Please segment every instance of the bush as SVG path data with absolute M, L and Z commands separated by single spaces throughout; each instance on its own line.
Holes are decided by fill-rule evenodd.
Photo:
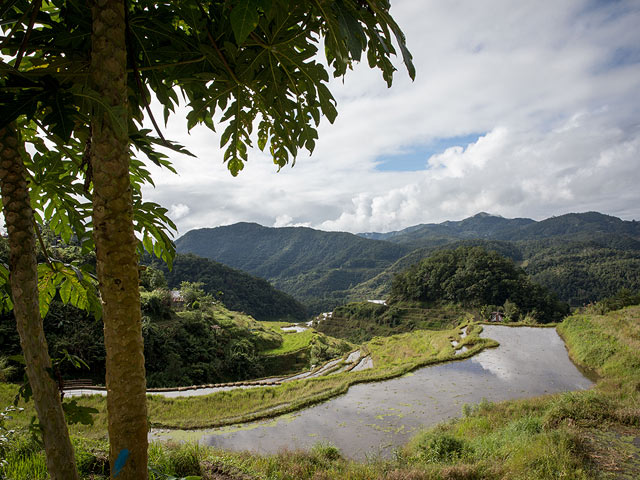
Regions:
M 76 438 L 72 439 L 78 471 L 82 477 L 93 475 L 109 475 L 108 443 L 104 442 L 92 442 L 86 439 Z
M 341 454 L 339 449 L 331 443 L 326 442 L 322 442 L 314 445 L 312 448 L 311 452 L 314 457 L 324 460 L 333 461 L 341 458 Z
M 446 433 L 440 432 L 431 432 L 423 437 L 419 442 L 418 447 L 421 459 L 429 463 L 451 463 L 457 461 L 470 452 L 471 448 L 466 442 Z
M 556 427 L 564 422 L 571 424 L 577 424 L 583 426 L 589 426 L 598 424 L 604 420 L 612 417 L 614 409 L 609 400 L 594 391 L 587 391 L 585 392 L 569 392 L 562 395 L 552 402 L 551 406 L 547 411 L 543 419 L 543 426 L 548 429 Z

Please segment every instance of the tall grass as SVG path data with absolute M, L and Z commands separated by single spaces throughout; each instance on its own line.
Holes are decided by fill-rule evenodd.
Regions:
M 602 316 L 581 314 L 569 318 L 558 329 L 565 339 L 573 359 L 597 371 L 601 378 L 595 389 L 496 403 L 483 402 L 463 407 L 463 416 L 420 433 L 390 459 L 371 458 L 366 462 L 348 461 L 333 445 L 319 444 L 307 452 L 290 451 L 264 456 L 241 452 L 227 452 L 192 444 L 151 444 L 150 465 L 163 473 L 180 476 L 201 475 L 205 478 L 320 480 L 419 480 L 550 480 L 555 479 L 582 480 L 613 478 L 618 474 L 623 478 L 639 478 L 638 466 L 619 472 L 607 471 L 607 465 L 600 462 L 587 441 L 591 432 L 604 431 L 622 424 L 626 428 L 640 425 L 638 417 L 640 371 L 637 366 L 640 353 L 640 306 Z M 451 355 L 450 338 L 459 338 L 457 329 L 437 335 L 375 339 L 366 346 L 370 355 L 384 363 L 372 371 L 359 372 L 365 380 L 400 371 L 410 365 L 439 360 Z M 292 401 L 299 395 L 314 395 L 327 389 L 349 384 L 349 380 L 360 376 L 337 375 L 333 377 L 297 382 L 271 389 L 236 391 L 200 399 L 169 401 L 159 409 L 177 415 L 193 414 L 194 401 L 202 401 L 201 408 L 246 403 L 237 411 L 248 411 L 264 397 L 264 404 Z M 14 451 L 13 479 L 42 478 L 43 456 L 26 443 Z M 85 445 L 75 451 L 100 456 L 100 447 L 96 448 Z M 97 474 L 83 473 L 84 478 L 103 478 Z M 159 405 L 165 400 L 153 399 L 149 405 Z M 0 393 L 8 391 L 6 386 L 0 386 Z M 153 412 L 157 419 L 165 413 Z M 205 414 L 196 410 L 196 416 Z
M 373 339 L 361 348 L 366 353 L 370 353 L 374 363 L 373 369 L 356 372 L 346 372 L 329 376 L 288 382 L 278 386 L 228 390 L 204 396 L 168 398 L 157 395 L 148 395 L 148 405 L 151 424 L 157 427 L 174 428 L 199 428 L 219 426 L 270 417 L 302 408 L 311 404 L 323 401 L 346 392 L 351 385 L 364 382 L 378 381 L 402 375 L 418 367 L 449 360 L 466 358 L 489 346 L 497 345 L 493 340 L 477 338 L 478 328 L 461 342 L 468 345 L 469 351 L 457 356 L 451 344 L 452 339 L 459 339 L 460 328 L 442 331 L 415 331 L 411 333 Z M 106 401 L 100 394 L 78 400 L 80 404 L 96 408 L 99 412 L 95 417 L 95 425 L 90 427 L 79 425 L 71 427 L 72 433 L 91 438 L 103 438 L 106 434 Z M 0 401 L 10 402 L 15 394 L 16 387 L 0 386 Z M 27 410 L 22 425 L 27 423 L 34 410 Z

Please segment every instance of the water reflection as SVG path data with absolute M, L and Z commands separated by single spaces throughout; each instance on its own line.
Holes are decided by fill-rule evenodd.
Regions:
M 583 376 L 569 360 L 563 343 L 554 329 L 522 328 L 487 326 L 482 335 L 500 341 L 500 347 L 487 350 L 470 359 L 421 369 L 403 377 L 377 383 L 352 386 L 346 394 L 316 406 L 272 420 L 193 433 L 192 437 L 204 443 L 230 449 L 247 449 L 265 453 L 272 453 L 282 449 L 307 448 L 320 441 L 328 441 L 339 447 L 346 456 L 361 459 L 371 453 L 389 456 L 394 448 L 404 443 L 421 427 L 431 425 L 461 414 L 462 404 L 476 403 L 485 398 L 492 401 L 539 395 L 546 393 L 589 388 L 593 383 Z

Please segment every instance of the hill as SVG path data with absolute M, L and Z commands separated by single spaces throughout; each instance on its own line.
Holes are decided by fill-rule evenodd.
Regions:
M 352 235 L 338 232 L 323 232 L 307 228 L 269 228 L 247 223 L 188 232 L 176 242 L 179 251 L 196 253 L 264 278 L 308 306 L 311 313 L 329 310 L 346 302 L 386 297 L 390 293 L 391 281 L 394 275 L 441 249 L 462 246 L 478 246 L 495 251 L 515 261 L 537 282 L 556 292 L 561 299 L 577 306 L 613 295 L 621 288 L 640 289 L 640 222 L 623 220 L 595 212 L 565 214 L 540 221 L 524 218 L 509 219 L 484 213 L 459 221 L 417 225 L 397 232 Z
M 277 290 L 267 281 L 221 264 L 206 258 L 202 258 L 191 254 L 184 255 L 178 254 L 174 260 L 173 267 L 170 272 L 165 264 L 157 260 L 152 262 L 152 266 L 163 271 L 170 288 L 177 289 L 183 281 L 196 282 L 202 282 L 204 291 L 221 300 L 226 307 L 232 310 L 245 312 L 258 320 L 279 320 L 300 321 L 305 319 L 307 315 L 306 307 L 289 295 Z
M 482 212 L 461 221 L 448 221 L 438 224 L 425 224 L 413 226 L 399 231 L 384 233 L 365 233 L 357 234 L 365 238 L 383 240 L 405 245 L 421 246 L 432 245 L 434 241 L 442 240 L 479 239 L 509 241 L 546 239 L 555 237 L 570 236 L 585 239 L 592 235 L 607 234 L 626 235 L 640 240 L 640 221 L 624 221 L 619 218 L 595 212 L 571 213 L 538 221 L 526 218 L 509 219 Z
M 349 289 L 374 276 L 408 253 L 412 248 L 383 241 L 365 239 L 349 233 L 339 232 L 326 232 L 302 227 L 270 228 L 250 223 L 239 223 L 234 225 L 190 231 L 176 241 L 176 248 L 181 253 L 191 253 L 208 258 L 245 271 L 268 280 L 277 288 L 282 290 L 308 305 L 313 312 L 328 309 L 342 302 Z
M 459 221 L 448 221 L 438 224 L 423 224 L 410 227 L 400 231 L 385 233 L 364 233 L 358 235 L 369 238 L 389 241 L 394 243 L 417 246 L 421 246 L 435 242 L 470 238 L 491 239 L 508 239 L 511 233 L 533 224 L 538 223 L 531 219 L 523 218 L 508 219 L 500 216 L 496 216 L 481 212 L 472 217 Z
M 528 219 L 507 219 L 482 213 L 461 221 L 414 226 L 400 231 L 383 234 L 360 234 L 368 238 L 378 238 L 395 243 L 415 246 L 414 250 L 383 271 L 352 289 L 352 299 L 369 297 L 382 298 L 389 294 L 393 276 L 402 270 L 441 249 L 472 245 L 478 246 L 495 251 L 519 263 L 534 281 L 556 292 L 560 298 L 574 306 L 590 303 L 612 295 L 622 288 L 640 289 L 640 222 L 624 220 L 595 212 L 565 214 L 540 221 Z
M 361 342 L 376 336 L 383 336 L 420 329 L 435 329 L 450 328 L 467 318 L 486 322 L 492 312 L 501 311 L 508 322 L 542 323 L 557 322 L 570 312 L 567 304 L 560 302 L 550 290 L 536 283 L 511 260 L 495 252 L 476 246 L 459 246 L 458 248 L 441 250 L 400 272 L 393 277 L 391 284 L 391 292 L 386 303 L 356 302 L 337 307 L 331 314 L 319 319 L 317 329 L 335 337 L 346 338 L 353 342 Z

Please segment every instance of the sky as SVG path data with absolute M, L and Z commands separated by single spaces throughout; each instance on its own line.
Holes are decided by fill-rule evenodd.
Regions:
M 356 232 L 387 232 L 418 224 L 463 219 L 482 211 L 510 218 L 526 217 L 538 220 L 571 212 L 597 211 L 629 220 L 640 218 L 640 1 L 546 0 L 391 0 L 391 13 L 405 32 L 418 74 L 412 83 L 399 59 L 392 88 L 387 88 L 379 72 L 360 65 L 330 84 L 340 112 L 334 124 L 322 120 L 314 155 L 300 154 L 293 169 L 288 166 L 278 171 L 269 157 L 255 148 L 239 177 L 232 177 L 223 163 L 218 135 L 201 126 L 187 132 L 185 120 L 177 114 L 163 130 L 167 137 L 183 143 L 197 158 L 170 154 L 178 175 L 151 167 L 156 187 L 144 189 L 145 198 L 167 207 L 181 235 L 192 229 L 248 222 L 274 227 L 305 226 L 323 230 Z

